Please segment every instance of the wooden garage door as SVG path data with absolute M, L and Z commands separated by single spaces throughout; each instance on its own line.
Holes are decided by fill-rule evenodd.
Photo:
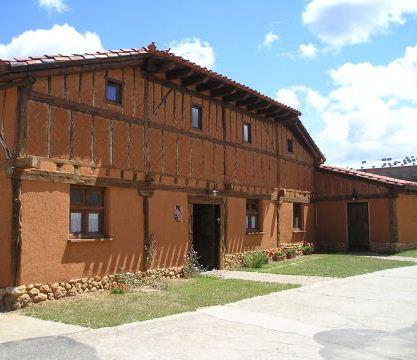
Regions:
M 348 203 L 347 208 L 348 234 L 348 246 L 349 250 L 369 250 L 369 224 L 368 207 L 368 203 L 364 202 L 360 202 L 358 203 Z

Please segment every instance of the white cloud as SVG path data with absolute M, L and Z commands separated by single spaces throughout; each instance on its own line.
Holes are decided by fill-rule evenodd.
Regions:
M 317 55 L 318 50 L 317 49 L 315 45 L 311 43 L 307 43 L 309 44 L 300 44 L 298 50 L 298 52 L 301 57 L 308 58 L 315 58 Z
M 40 7 L 46 10 L 50 13 L 56 12 L 58 13 L 62 13 L 68 10 L 69 8 L 67 4 L 66 5 L 64 0 L 38 0 L 38 3 Z
M 297 90 L 292 87 L 288 87 L 290 88 L 283 88 L 278 91 L 275 98 L 278 101 L 286 105 L 290 106 L 294 108 L 298 108 L 300 106 L 300 102 L 299 98 L 297 94 Z
M 103 50 L 99 36 L 95 33 L 91 32 L 80 33 L 73 27 L 66 24 L 62 25 L 55 25 L 50 29 L 46 29 L 28 30 L 17 36 L 12 38 L 10 42 L 6 44 L 0 44 L 0 58 L 7 58 L 33 56 L 48 54 L 66 54 L 92 52 Z
M 333 90 L 325 95 L 305 86 L 294 86 L 279 90 L 276 97 L 284 101 L 286 95 L 288 100 L 296 99 L 304 114 L 303 120 L 309 128 L 315 128 L 315 137 L 330 162 L 341 165 L 358 164 L 362 160 L 379 159 L 385 157 L 396 157 L 400 158 L 406 155 L 417 154 L 417 45 L 405 50 L 404 56 L 394 60 L 384 65 L 375 65 L 368 63 L 347 63 L 328 72 L 333 84 Z
M 197 38 L 190 38 L 179 41 L 175 41 L 170 44 L 171 52 L 186 59 L 195 63 L 201 66 L 211 69 L 214 67 L 215 61 L 215 55 L 213 47 L 207 42 L 201 40 Z
M 313 33 L 321 40 L 325 43 L 336 48 L 348 45 L 356 44 L 368 41 L 374 35 L 388 30 L 391 25 L 403 25 L 406 21 L 406 16 L 412 14 L 417 14 L 417 0 L 312 0 L 307 4 L 302 15 L 303 23 L 308 26 Z
M 279 40 L 279 36 L 271 31 L 265 35 L 265 36 L 261 46 L 264 47 L 271 47 L 271 46 L 274 42 Z

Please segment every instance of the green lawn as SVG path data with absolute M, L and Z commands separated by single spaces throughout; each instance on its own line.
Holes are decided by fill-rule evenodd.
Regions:
M 395 254 L 396 256 L 413 257 L 417 257 L 417 249 L 415 249 L 413 250 L 403 251 Z
M 92 328 L 115 326 L 120 324 L 151 319 L 188 311 L 193 311 L 200 307 L 225 304 L 247 298 L 298 287 L 298 285 L 286 284 L 276 284 L 237 280 L 224 280 L 212 277 L 201 277 L 184 280 L 177 280 L 165 291 L 146 293 L 134 291 L 119 295 L 106 293 L 56 301 L 47 302 L 22 310 L 25 315 L 71 324 L 79 325 Z
M 330 277 L 345 277 L 367 273 L 392 268 L 404 266 L 416 265 L 415 263 L 406 261 L 385 260 L 349 254 L 315 254 L 304 256 L 294 259 L 281 262 L 275 262 L 267 264 L 259 269 L 250 269 L 244 268 L 245 271 L 256 271 L 276 274 L 297 275 L 304 275 Z

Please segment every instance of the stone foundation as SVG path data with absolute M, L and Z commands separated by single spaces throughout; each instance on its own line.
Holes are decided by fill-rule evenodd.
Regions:
M 97 292 L 109 290 L 112 284 L 114 275 L 101 277 L 97 276 L 93 277 L 88 277 L 61 282 L 47 283 L 40 283 L 4 288 L 0 289 L 0 309 L 5 310 L 16 310 L 49 300 L 56 300 L 68 297 L 72 297 L 82 293 Z M 135 274 L 144 277 L 150 276 L 169 278 L 179 278 L 183 277 L 183 269 L 180 267 L 150 270 Z

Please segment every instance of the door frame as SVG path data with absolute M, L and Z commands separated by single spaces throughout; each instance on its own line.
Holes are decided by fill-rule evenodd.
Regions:
M 349 204 L 353 204 L 362 203 L 367 205 L 368 221 L 368 249 L 371 250 L 371 240 L 372 242 L 371 235 L 371 225 L 370 206 L 369 201 L 359 200 L 349 200 L 351 201 L 347 201 L 345 209 L 346 213 L 346 248 L 349 252 L 349 227 L 348 208 Z
M 188 195 L 189 219 L 189 234 L 188 245 L 190 250 L 193 244 L 193 227 L 194 221 L 193 206 L 194 204 L 209 205 L 219 205 L 220 211 L 219 242 L 219 259 L 216 259 L 220 269 L 224 267 L 224 256 L 226 253 L 226 225 L 227 211 L 226 200 L 223 196 L 201 195 Z

